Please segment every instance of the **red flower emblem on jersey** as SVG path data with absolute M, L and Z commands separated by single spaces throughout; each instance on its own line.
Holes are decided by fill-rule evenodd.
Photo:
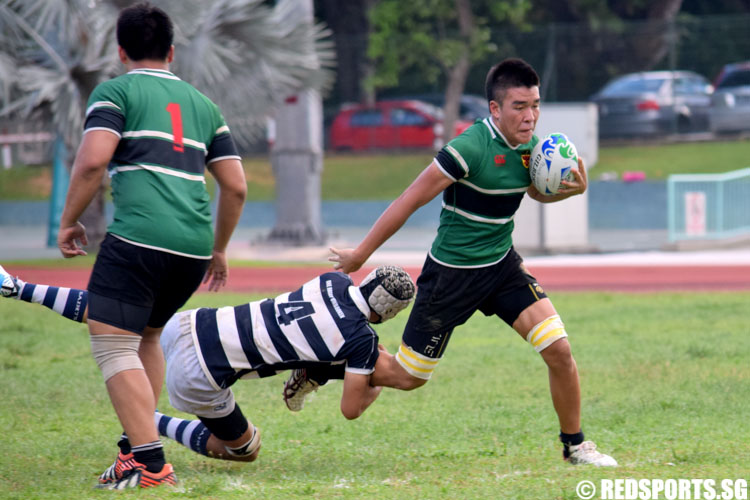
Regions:
M 528 169 L 530 165 L 530 154 L 523 154 L 521 155 L 523 166 L 527 169 Z
M 495 155 L 494 160 L 496 166 L 502 166 L 506 164 L 506 162 L 505 155 Z

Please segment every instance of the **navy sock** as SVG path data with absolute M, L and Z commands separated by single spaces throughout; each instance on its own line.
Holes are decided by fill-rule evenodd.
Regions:
M 161 472 L 166 462 L 162 444 L 160 440 L 157 440 L 152 442 L 132 447 L 132 452 L 136 461 L 144 465 L 149 472 L 157 473 Z
M 23 301 L 40 304 L 73 321 L 82 322 L 88 299 L 88 292 L 83 290 L 26 283 L 19 279 L 17 279 L 18 294 L 16 298 Z
M 155 422 L 160 435 L 174 440 L 193 451 L 202 455 L 208 456 L 207 449 L 207 442 L 211 434 L 207 427 L 199 420 L 187 420 L 168 416 L 155 411 Z
M 584 441 L 584 432 L 580 431 L 574 434 L 566 434 L 561 431 L 559 437 L 564 446 L 563 454 L 565 458 L 568 458 L 570 455 L 569 447 L 579 445 Z
M 126 455 L 132 452 L 131 447 L 128 437 L 124 431 L 123 432 L 117 444 L 120 449 L 121 453 L 125 455 Z

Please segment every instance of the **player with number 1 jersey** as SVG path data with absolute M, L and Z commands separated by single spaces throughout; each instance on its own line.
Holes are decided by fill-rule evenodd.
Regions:
M 84 131 L 108 130 L 122 138 L 108 166 L 115 209 L 114 220 L 108 228 L 108 232 L 130 243 L 195 258 L 207 259 L 211 257 L 213 237 L 209 196 L 205 188 L 204 170 L 206 165 L 221 159 L 240 159 L 226 124 L 217 106 L 193 87 L 167 70 L 137 69 L 99 85 L 90 96 Z
M 121 456 L 130 457 L 141 466 L 137 477 L 118 477 L 106 471 L 99 479 L 109 488 L 116 489 L 176 482 L 172 467 L 166 461 L 153 416 L 163 382 L 164 360 L 158 340 L 164 326 L 204 280 L 212 291 L 225 285 L 228 274 L 226 249 L 243 209 L 247 188 L 244 171 L 229 131 L 216 105 L 168 70 L 174 59 L 174 27 L 167 13 L 149 3 L 137 3 L 120 11 L 117 22 L 118 55 L 127 73 L 97 86 L 89 98 L 82 141 L 75 158 L 57 240 L 64 258 L 87 254 L 79 245 L 88 245 L 86 229 L 79 219 L 100 188 L 105 171 L 110 175 L 115 208 L 114 220 L 100 246 L 88 285 L 88 322 L 93 356 L 103 375 L 111 401 L 125 433 L 119 443 Z M 207 167 L 218 185 L 214 231 L 204 173 Z

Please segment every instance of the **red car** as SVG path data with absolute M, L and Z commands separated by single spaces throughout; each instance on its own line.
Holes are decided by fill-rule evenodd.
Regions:
M 439 149 L 443 145 L 441 137 L 443 129 L 441 109 L 425 102 L 414 100 L 379 101 L 375 106 L 357 105 L 344 106 L 333 121 L 330 132 L 330 144 L 333 150 L 346 150 L 359 151 L 371 149 L 422 148 Z M 473 123 L 459 120 L 454 125 L 454 136 L 461 133 Z

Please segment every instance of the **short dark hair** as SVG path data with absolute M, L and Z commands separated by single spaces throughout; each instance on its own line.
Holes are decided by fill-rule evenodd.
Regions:
M 528 87 L 539 86 L 540 82 L 539 77 L 533 67 L 523 60 L 518 58 L 510 58 L 502 61 L 491 68 L 487 75 L 485 86 L 486 95 L 488 102 L 494 100 L 501 103 L 507 89 L 517 87 Z
M 168 15 L 162 10 L 146 2 L 142 2 L 126 8 L 121 11 L 117 21 L 117 42 L 123 48 L 130 59 L 136 61 L 147 59 L 154 60 L 165 60 L 173 43 L 173 25 Z

